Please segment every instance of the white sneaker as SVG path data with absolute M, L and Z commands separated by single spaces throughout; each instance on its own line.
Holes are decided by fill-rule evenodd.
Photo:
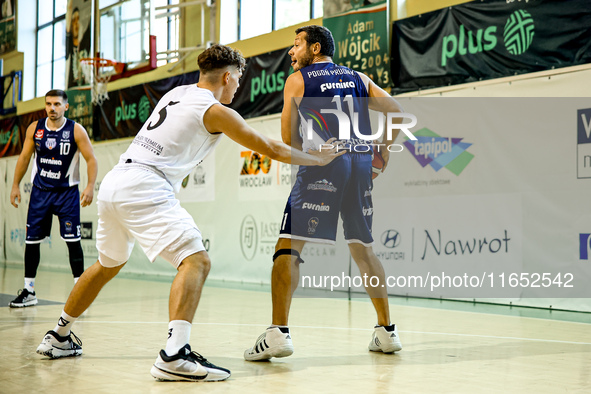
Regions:
M 189 344 L 186 344 L 175 356 L 168 356 L 164 350 L 160 351 L 159 355 L 151 369 L 151 375 L 155 378 L 162 381 L 221 381 L 227 379 L 231 374 L 230 370 L 213 365 L 197 352 L 192 352 Z
M 245 360 L 250 361 L 268 360 L 273 357 L 286 357 L 291 355 L 294 351 L 291 337 L 289 332 L 289 328 L 285 327 L 269 327 L 257 340 L 254 346 L 244 352 L 244 356 Z
M 39 354 L 52 358 L 56 358 L 78 356 L 82 354 L 82 342 L 75 334 L 71 333 L 67 336 L 62 337 L 52 330 L 49 330 L 46 334 L 36 351 Z M 77 343 L 72 340 L 72 336 L 74 337 Z
M 371 351 L 380 351 L 384 353 L 391 353 L 402 350 L 402 347 L 400 339 L 398 335 L 397 328 L 395 324 L 390 325 L 392 326 L 375 326 L 371 341 L 369 344 L 368 349 Z

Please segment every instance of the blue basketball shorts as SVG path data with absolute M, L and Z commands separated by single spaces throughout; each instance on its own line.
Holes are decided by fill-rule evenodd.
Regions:
M 339 212 L 343 221 L 344 235 L 348 243 L 357 242 L 368 246 L 372 244 L 373 238 L 371 233 L 373 212 L 373 207 L 371 195 L 372 185 L 372 159 L 371 154 L 363 153 L 347 153 L 325 166 L 300 166 L 296 179 L 285 208 L 280 233 L 280 237 L 319 243 L 335 244 Z
M 80 240 L 80 199 L 78 186 L 73 186 L 69 188 L 56 190 L 44 190 L 34 186 L 32 188 L 27 218 L 26 243 L 39 243 L 50 236 L 53 215 L 57 215 L 60 223 L 60 233 L 62 238 L 66 241 L 76 241 Z

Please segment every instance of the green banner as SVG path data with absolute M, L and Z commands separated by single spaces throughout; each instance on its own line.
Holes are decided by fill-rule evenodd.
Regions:
M 80 124 L 85 128 L 90 138 L 93 139 L 93 108 L 91 100 L 91 93 L 90 89 L 85 89 L 81 90 L 68 90 L 67 93 L 68 97 L 69 109 L 65 114 L 67 118 L 71 119 Z
M 14 17 L 8 19 L 0 21 L 0 53 L 6 53 L 16 49 L 15 21 Z
M 335 53 L 333 58 L 334 62 L 366 74 L 377 84 L 381 87 L 387 87 L 391 85 L 389 49 L 387 29 L 388 25 L 387 1 L 359 8 L 328 18 L 323 18 L 323 25 L 331 31 L 335 40 Z

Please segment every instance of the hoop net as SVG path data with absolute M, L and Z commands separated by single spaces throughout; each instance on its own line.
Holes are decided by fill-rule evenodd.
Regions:
M 108 99 L 107 85 L 112 75 L 122 72 L 124 64 L 110 60 L 101 58 L 82 58 L 80 62 L 82 72 L 86 81 L 90 81 L 92 86 L 91 91 L 92 103 L 96 105 L 102 105 L 104 101 Z

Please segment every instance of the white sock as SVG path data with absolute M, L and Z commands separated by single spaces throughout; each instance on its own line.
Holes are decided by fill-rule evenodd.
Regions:
M 75 285 L 77 282 L 78 282 L 79 278 L 80 277 L 75 277 L 74 280 Z
M 25 276 L 24 281 L 24 288 L 28 290 L 28 291 L 32 293 L 34 292 L 35 278 L 26 278 Z
M 64 311 L 62 311 L 62 313 L 54 330 L 58 335 L 63 336 L 68 336 L 70 333 L 71 327 L 73 324 L 77 319 L 77 318 L 72 317 L 69 315 Z
M 168 329 L 168 338 L 165 350 L 168 356 L 172 356 L 178 353 L 180 349 L 189 343 L 192 324 L 190 322 L 182 320 L 174 320 L 169 322 Z

